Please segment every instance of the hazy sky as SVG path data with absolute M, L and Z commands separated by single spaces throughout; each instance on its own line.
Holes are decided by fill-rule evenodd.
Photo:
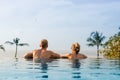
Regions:
M 26 42 L 30 44 L 30 46 L 28 47 L 22 47 L 19 49 L 26 50 L 31 50 L 37 48 L 39 48 L 39 43 L 41 39 L 46 38 L 49 42 L 49 49 L 56 50 L 69 50 L 70 52 L 70 47 L 73 42 L 78 42 L 81 44 L 81 48 L 82 52 L 88 51 L 89 50 L 93 50 L 95 53 L 96 48 L 90 48 L 85 45 L 87 44 L 86 40 L 89 36 L 92 31 L 97 31 L 101 32 L 107 37 L 106 40 L 111 36 L 118 32 L 118 26 L 120 26 L 120 0 L 0 0 L 0 44 L 3 44 L 6 40 L 12 41 L 13 38 L 18 37 L 21 39 L 20 42 Z M 12 46 L 4 45 L 6 49 L 12 49 L 14 50 Z M 91 52 L 86 52 L 89 53 Z

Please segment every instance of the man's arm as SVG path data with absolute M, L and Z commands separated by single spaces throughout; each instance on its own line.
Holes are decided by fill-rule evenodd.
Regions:
M 53 53 L 55 52 L 50 51 L 51 55 L 50 58 L 53 59 L 59 59 L 60 57 L 61 56 L 57 53 Z
M 24 56 L 25 59 L 33 59 L 33 52 L 28 52 L 30 53 L 26 53 Z

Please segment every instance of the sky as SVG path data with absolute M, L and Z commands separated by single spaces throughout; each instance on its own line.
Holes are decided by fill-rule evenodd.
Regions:
M 96 53 L 96 47 L 89 47 L 85 44 L 89 43 L 85 40 L 90 36 L 90 33 L 94 31 L 98 31 L 102 33 L 106 36 L 106 42 L 109 38 L 109 37 L 113 35 L 118 32 L 118 28 L 120 25 L 119 20 L 120 22 L 120 0 L 0 0 L 0 44 L 3 44 L 6 49 L 6 51 L 12 50 L 14 51 L 16 46 L 12 46 L 4 44 L 5 41 L 11 41 L 16 37 L 20 38 L 20 43 L 29 43 L 29 47 L 19 47 L 19 51 L 23 51 L 21 50 L 27 51 L 37 49 L 39 48 L 39 44 L 41 39 L 47 39 L 49 43 L 49 49 L 62 52 L 63 50 L 68 51 L 70 51 L 70 48 L 73 42 L 79 42 L 81 46 L 81 52 L 84 53 L 90 54 L 92 53 Z M 0 52 L 2 52 L 1 49 Z

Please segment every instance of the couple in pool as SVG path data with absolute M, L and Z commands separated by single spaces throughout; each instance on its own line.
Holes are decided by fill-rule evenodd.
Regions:
M 59 54 L 52 52 L 54 51 L 48 50 L 47 51 L 48 45 L 48 41 L 46 39 L 42 39 L 44 40 L 41 40 L 40 45 L 40 49 L 34 50 L 31 52 L 25 54 L 24 57 L 26 59 L 31 59 L 35 60 L 40 59 L 57 59 L 61 58 L 74 59 L 83 59 L 87 58 L 87 56 L 83 54 L 79 53 L 80 49 L 80 47 L 79 43 L 75 42 L 77 43 L 72 44 L 71 51 L 72 49 L 72 52 L 68 54 L 63 55 L 59 55 Z

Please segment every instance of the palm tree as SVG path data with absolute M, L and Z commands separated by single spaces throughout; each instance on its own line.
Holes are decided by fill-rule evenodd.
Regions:
M 15 44 L 16 48 L 15 55 L 15 59 L 17 56 L 17 52 L 18 46 L 26 46 L 24 45 L 28 46 L 30 44 L 24 43 L 19 43 L 20 38 L 19 40 L 19 38 L 15 38 L 14 40 L 13 38 L 13 42 L 9 41 L 4 42 L 11 45 Z
M 96 32 L 92 32 L 90 36 L 90 37 L 86 40 L 90 43 L 86 45 L 91 46 L 97 46 L 97 58 L 99 58 L 99 46 L 100 46 L 104 45 L 102 43 L 105 38 L 106 37 L 102 35 L 104 34 L 98 32 L 97 30 Z
M 4 49 L 3 45 L 0 45 L 0 50 L 1 48 L 4 52 L 5 51 L 5 47 Z

